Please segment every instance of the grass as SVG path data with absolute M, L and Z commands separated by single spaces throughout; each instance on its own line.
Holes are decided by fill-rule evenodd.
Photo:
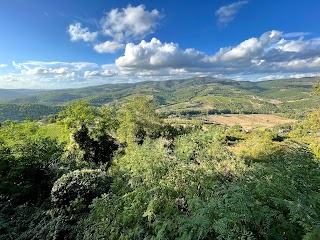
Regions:
M 245 130 L 251 130 L 254 128 L 262 128 L 271 127 L 280 124 L 291 123 L 296 122 L 296 120 L 284 118 L 277 116 L 269 114 L 227 114 L 223 115 L 210 115 L 206 118 L 211 121 L 221 124 L 229 126 L 237 125 L 241 125 Z

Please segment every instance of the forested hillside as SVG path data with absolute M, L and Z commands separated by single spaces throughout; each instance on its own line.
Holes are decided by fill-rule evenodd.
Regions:
M 7 111 L 0 111 L 0 119 L 23 120 L 29 115 L 37 119 L 43 115 L 37 114 L 33 114 L 32 110 L 28 109 L 23 110 L 21 103 L 28 103 L 42 105 L 66 106 L 77 100 L 89 101 L 92 105 L 99 106 L 108 103 L 115 105 L 136 95 L 142 95 L 150 97 L 157 110 L 168 115 L 172 114 L 186 116 L 209 114 L 234 113 L 265 113 L 263 114 L 275 113 L 292 118 L 298 118 L 305 117 L 307 113 L 318 107 L 320 103 L 319 96 L 312 95 L 313 85 L 317 82 L 317 78 L 292 79 L 256 82 L 238 81 L 207 77 L 205 78 L 196 78 L 180 80 L 176 80 L 152 82 L 144 82 L 132 84 L 112 84 L 85 88 L 53 91 L 15 98 L 8 98 L 1 101 L 4 103 L 17 104 L 19 105 L 0 105 L 4 108 L 12 108 L 11 116 Z M 44 106 L 40 112 L 57 113 L 52 107 L 50 111 L 48 106 Z M 23 111 L 27 115 L 20 115 Z M 16 108 L 19 112 L 15 111 Z
M 41 92 L 44 92 L 44 90 L 40 90 L 24 89 L 0 89 L 0 99 L 9 98 L 14 97 L 25 96 Z
M 150 98 L 137 96 L 114 107 L 110 106 L 94 107 L 85 102 L 76 102 L 61 112 L 55 124 L 41 124 L 31 121 L 19 123 L 7 122 L 0 127 L 0 239 L 6 240 L 17 239 L 197 239 L 320 239 L 320 110 L 314 110 L 304 121 L 246 132 L 239 126 L 229 127 L 214 125 L 206 125 L 195 120 L 183 125 L 166 123 L 155 110 Z
M 46 116 L 50 117 L 51 114 L 54 119 L 54 115 L 55 115 L 59 112 L 65 108 L 61 106 L 44 105 L 42 104 L 20 103 L 22 104 L 0 104 L 0 122 L 2 122 L 6 120 L 18 121 L 22 121 L 26 119 L 29 119 L 38 120 Z
M 250 99 L 254 96 L 258 96 L 262 98 L 282 100 L 283 101 L 291 101 L 309 98 L 313 85 L 317 82 L 317 78 L 288 79 L 256 82 L 242 81 L 238 81 L 223 79 L 218 79 L 210 77 L 205 77 L 201 78 L 197 78 L 178 80 L 159 81 L 149 82 L 143 82 L 131 84 L 127 83 L 123 84 L 112 84 L 76 89 L 61 90 L 35 94 L 30 96 L 20 97 L 4 100 L 10 103 L 18 103 L 25 102 L 47 104 L 65 104 L 71 101 L 78 100 L 88 101 L 97 106 L 110 102 L 121 99 L 125 97 L 137 94 L 142 95 L 152 95 L 157 99 L 160 104 L 169 104 L 188 101 L 196 97 L 200 97 L 213 95 L 237 98 L 246 98 Z

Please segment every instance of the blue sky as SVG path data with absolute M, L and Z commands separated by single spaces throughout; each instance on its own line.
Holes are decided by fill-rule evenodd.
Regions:
M 0 0 L 0 88 L 71 88 L 108 83 L 176 79 L 198 76 L 210 76 L 240 80 L 267 80 L 293 77 L 320 76 L 320 0 L 287 0 L 275 1 L 248 0 L 230 1 L 225 0 L 197 1 L 173 0 L 150 1 L 94 0 Z

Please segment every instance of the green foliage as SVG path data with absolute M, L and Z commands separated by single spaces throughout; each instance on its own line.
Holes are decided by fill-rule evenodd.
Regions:
M 32 206 L 24 204 L 19 206 L 14 207 L 9 203 L 0 204 L 0 240 L 24 240 L 26 239 L 39 240 L 45 239 L 50 240 L 65 239 L 63 240 L 83 239 L 83 227 L 81 219 L 85 217 L 85 215 L 75 215 L 76 219 L 70 219 L 70 216 L 60 214 L 54 215 L 52 214 L 50 202 L 46 200 L 44 203 L 39 206 Z
M 315 89 L 314 94 L 319 95 L 320 93 L 320 81 L 318 81 L 314 86 Z
M 145 142 L 140 146 L 135 145 L 128 149 L 125 156 L 119 159 L 112 169 L 115 179 L 111 192 L 95 200 L 87 224 L 86 239 L 98 238 L 123 239 L 264 239 L 299 239 L 317 236 L 320 212 L 318 206 L 319 192 L 317 186 L 320 182 L 319 175 L 319 165 L 305 148 L 293 143 L 279 145 L 274 143 L 270 139 L 273 135 L 267 134 L 258 142 L 262 135 L 253 138 L 249 138 L 243 143 L 250 144 L 245 148 L 253 152 L 243 157 L 254 161 L 244 162 L 233 157 L 220 142 L 219 132 L 209 133 L 199 131 L 188 135 L 178 137 L 173 143 L 173 152 L 164 147 L 162 140 L 155 142 Z
M 239 125 L 229 128 L 212 125 L 203 125 L 198 121 L 191 120 L 185 125 L 163 124 L 149 98 L 137 97 L 128 102 L 120 105 L 120 109 L 107 106 L 100 108 L 91 107 L 86 103 L 76 103 L 61 114 L 62 125 L 44 125 L 29 121 L 21 123 L 6 122 L 0 129 L 0 239 L 184 239 L 319 239 L 320 227 L 320 162 L 316 152 L 319 145 L 319 112 L 315 111 L 300 123 L 282 127 L 294 130 L 289 133 L 280 133 L 278 128 L 255 131 L 247 134 Z M 216 90 L 210 88 L 213 79 L 199 79 L 206 87 L 191 81 L 153 83 L 159 88 L 179 94 L 171 99 L 186 98 L 192 94 L 204 95 Z M 239 86 L 244 91 L 250 91 L 250 84 L 226 81 L 234 89 Z M 176 88 L 182 85 L 191 91 L 184 92 Z M 277 82 L 279 88 L 285 88 L 284 82 Z M 215 82 L 218 89 L 228 91 Z M 305 83 L 297 81 L 298 89 Z M 124 142 L 116 152 L 118 142 Z
M 308 115 L 307 119 L 302 123 L 303 127 L 303 128 L 307 130 L 309 134 L 319 133 L 320 131 L 320 110 L 317 110 Z
M 95 170 L 91 169 L 84 169 L 80 170 L 77 170 L 64 175 L 55 182 L 52 188 L 51 193 L 51 199 L 54 206 L 59 209 L 65 211 L 73 213 L 83 208 L 87 208 L 87 207 L 95 197 L 99 197 L 102 193 L 107 193 L 110 187 L 111 180 L 107 173 L 99 169 Z
M 15 202 L 34 201 L 48 197 L 53 183 L 52 181 L 58 173 L 54 166 L 58 162 L 62 152 L 62 148 L 57 144 L 56 140 L 46 137 L 40 137 L 34 138 L 27 138 L 22 142 L 13 143 L 12 145 L 0 144 L 0 186 L 1 200 L 10 199 Z
M 62 124 L 63 124 L 68 128 L 76 128 L 82 125 L 83 124 L 89 125 L 93 124 L 96 116 L 97 116 L 97 111 L 95 107 L 89 106 L 89 102 L 78 101 L 73 103 L 71 104 L 73 105 L 68 106 L 65 110 L 59 113 L 60 120 Z
M 122 106 L 120 110 L 118 115 L 119 127 L 117 131 L 117 135 L 120 141 L 128 143 L 142 143 L 146 137 L 156 138 L 160 134 L 158 130 L 160 126 L 160 121 L 156 113 L 154 108 L 152 107 L 151 102 L 147 97 L 137 96 L 129 102 Z
M 25 204 L 18 206 L 13 206 L 8 202 L 4 203 L 0 203 L 0 240 L 8 240 L 15 239 L 19 240 L 28 239 L 39 239 L 39 231 L 40 229 L 36 226 L 40 226 L 44 227 L 44 223 L 48 217 L 46 214 L 47 203 L 40 206 L 29 206 Z
M 110 164 L 114 151 L 117 150 L 118 146 L 113 138 L 106 133 L 101 134 L 103 135 L 98 135 L 98 139 L 96 140 L 90 137 L 88 128 L 83 124 L 73 135 L 74 140 L 79 147 L 81 151 L 82 155 L 82 160 L 97 163 L 95 164 L 102 163 L 108 163 Z
M 279 156 L 282 156 L 281 147 L 278 143 L 272 141 L 272 139 L 265 135 L 264 136 L 254 135 L 244 141 L 240 142 L 237 146 L 234 147 L 234 151 L 236 155 L 248 161 L 266 161 L 277 160 Z
M 96 119 L 96 126 L 94 130 L 94 134 L 98 136 L 96 137 L 99 137 L 99 135 L 103 135 L 107 133 L 110 134 L 115 134 L 119 126 L 119 122 L 117 118 L 117 113 L 116 108 L 105 105 L 100 108 L 99 109 L 99 113 L 97 118 Z
M 8 119 L 14 121 L 22 121 L 28 118 L 35 120 L 38 120 L 47 115 L 54 114 L 52 115 L 56 114 L 64 109 L 64 107 L 58 106 L 53 106 L 41 104 L 25 103 L 15 104 L 11 104 L 7 103 L 9 104 L 0 104 L 0 122 L 4 121 Z
M 306 119 L 297 124 L 293 126 L 293 131 L 289 132 L 289 136 L 299 142 L 309 143 L 309 148 L 319 160 L 320 156 L 320 109 L 309 114 Z
M 160 190 L 162 186 L 161 182 L 163 177 L 173 165 L 168 158 L 168 153 L 161 140 L 154 143 L 145 143 L 142 145 L 132 145 L 127 151 L 125 156 L 114 163 L 114 168 L 110 170 L 114 173 L 114 183 L 111 189 L 111 193 L 103 195 L 102 198 L 94 200 L 92 207 L 92 213 L 88 222 L 87 239 L 101 238 L 116 239 L 140 239 L 153 233 L 152 226 L 154 221 L 162 220 L 165 216 L 169 217 L 172 214 L 179 213 L 178 209 L 172 208 L 172 203 L 165 198 Z M 156 216 L 161 212 L 166 213 L 164 216 Z
M 102 239 L 107 237 L 111 239 L 177 239 L 180 235 L 178 227 L 181 223 L 181 218 L 189 214 L 188 201 L 193 198 L 207 199 L 221 183 L 220 181 L 235 179 L 239 171 L 233 161 L 228 155 L 215 157 L 216 149 L 222 150 L 222 146 L 214 144 L 219 134 L 198 132 L 193 134 L 182 136 L 173 144 L 175 154 L 165 147 L 165 140 L 160 139 L 154 142 L 145 142 L 141 145 L 133 145 L 127 149 L 126 155 L 115 161 L 112 170 L 115 180 L 111 189 L 111 193 L 103 195 L 102 198 L 94 200 L 90 217 L 87 222 L 88 228 L 86 235 L 87 239 Z M 219 158 L 229 159 L 229 169 L 225 161 Z M 193 153 L 194 146 L 198 146 L 198 151 Z M 191 153 L 185 157 L 182 152 Z

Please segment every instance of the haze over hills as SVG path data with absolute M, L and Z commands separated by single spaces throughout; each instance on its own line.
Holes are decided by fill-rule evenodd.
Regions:
M 0 89 L 0 99 L 3 99 L 13 97 L 26 96 L 32 94 L 34 94 L 46 91 L 46 90 L 27 89 Z

